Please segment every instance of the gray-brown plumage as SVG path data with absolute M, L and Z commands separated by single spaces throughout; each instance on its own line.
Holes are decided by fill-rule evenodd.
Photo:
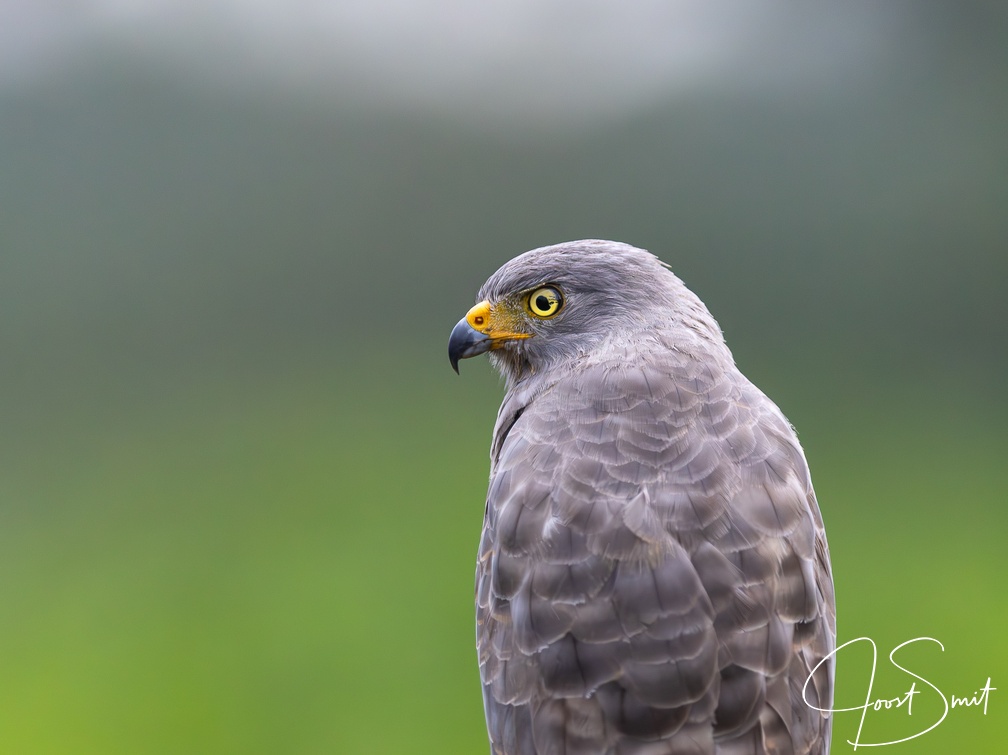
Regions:
M 679 753 L 827 753 L 831 720 L 815 709 L 832 707 L 832 659 L 807 678 L 835 646 L 834 596 L 825 534 L 804 455 L 793 430 L 778 408 L 738 371 L 716 323 L 703 304 L 656 257 L 627 245 L 603 241 L 579 241 L 534 250 L 509 261 L 485 283 L 477 304 L 455 328 L 448 347 L 452 362 L 487 351 L 506 379 L 507 391 L 494 430 L 489 488 L 476 577 L 478 659 L 492 753 L 503 755 L 653 755 Z

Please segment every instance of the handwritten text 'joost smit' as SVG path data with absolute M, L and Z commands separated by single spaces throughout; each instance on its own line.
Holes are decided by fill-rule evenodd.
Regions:
M 983 687 L 964 697 L 953 695 L 948 696 L 933 683 L 897 662 L 896 656 L 901 649 L 918 642 L 935 643 L 944 651 L 942 643 L 931 637 L 918 637 L 899 644 L 889 653 L 889 660 L 893 666 L 913 679 L 905 693 L 892 698 L 872 697 L 878 654 L 875 642 L 869 637 L 860 637 L 844 643 L 835 649 L 832 654 L 819 663 L 813 672 L 843 649 L 858 643 L 868 642 L 872 649 L 872 665 L 864 704 L 853 707 L 822 709 L 808 703 L 806 694 L 811 674 L 803 689 L 803 696 L 810 707 L 829 713 L 861 712 L 860 720 L 854 740 L 846 740 L 856 751 L 858 747 L 873 747 L 897 744 L 915 739 L 937 728 L 949 714 L 950 709 L 969 707 L 981 709 L 986 717 L 991 692 L 996 690 L 988 676 Z M 918 688 L 918 682 L 930 689 L 942 699 L 944 710 L 937 720 L 922 721 L 925 728 L 900 739 L 880 742 L 869 742 L 861 741 L 863 727 L 869 711 L 904 710 L 908 716 L 912 715 L 914 698 L 924 687 Z

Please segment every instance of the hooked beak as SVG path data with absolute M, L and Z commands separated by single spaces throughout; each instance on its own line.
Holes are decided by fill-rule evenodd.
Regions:
M 458 362 L 462 359 L 474 357 L 501 346 L 508 341 L 531 337 L 531 334 L 516 331 L 504 322 L 495 322 L 494 313 L 488 301 L 482 301 L 477 304 L 456 324 L 451 333 L 448 346 L 448 354 L 451 365 L 458 374 Z M 496 318 L 501 321 L 508 318 Z
M 463 359 L 480 355 L 490 350 L 491 346 L 491 341 L 490 337 L 473 329 L 464 317 L 456 324 L 451 333 L 448 346 L 449 359 L 453 369 L 459 374 L 458 362 Z

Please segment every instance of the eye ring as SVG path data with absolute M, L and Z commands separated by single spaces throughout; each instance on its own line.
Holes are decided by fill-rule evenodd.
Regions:
M 564 302 L 561 292 L 553 286 L 544 286 L 531 291 L 526 300 L 526 307 L 531 314 L 541 319 L 548 319 L 553 317 L 562 309 Z

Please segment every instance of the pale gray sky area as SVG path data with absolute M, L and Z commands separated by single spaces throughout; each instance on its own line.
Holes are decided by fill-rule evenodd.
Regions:
M 75 3 L 46 0 L 6 0 L 0 7 L 0 88 L 20 87 L 103 56 L 168 69 L 197 84 L 248 92 L 301 92 L 325 102 L 350 96 L 395 109 L 459 109 L 478 124 L 503 116 L 534 126 L 617 116 L 698 88 L 809 89 L 836 87 L 871 70 L 903 23 L 895 11 L 868 4 L 796 9 L 788 2 L 741 3 L 649 0 L 620 5 L 602 0 L 494 0 L 490 2 L 385 0 L 379 2 L 312 0 L 205 0 L 201 2 L 105 0 Z

